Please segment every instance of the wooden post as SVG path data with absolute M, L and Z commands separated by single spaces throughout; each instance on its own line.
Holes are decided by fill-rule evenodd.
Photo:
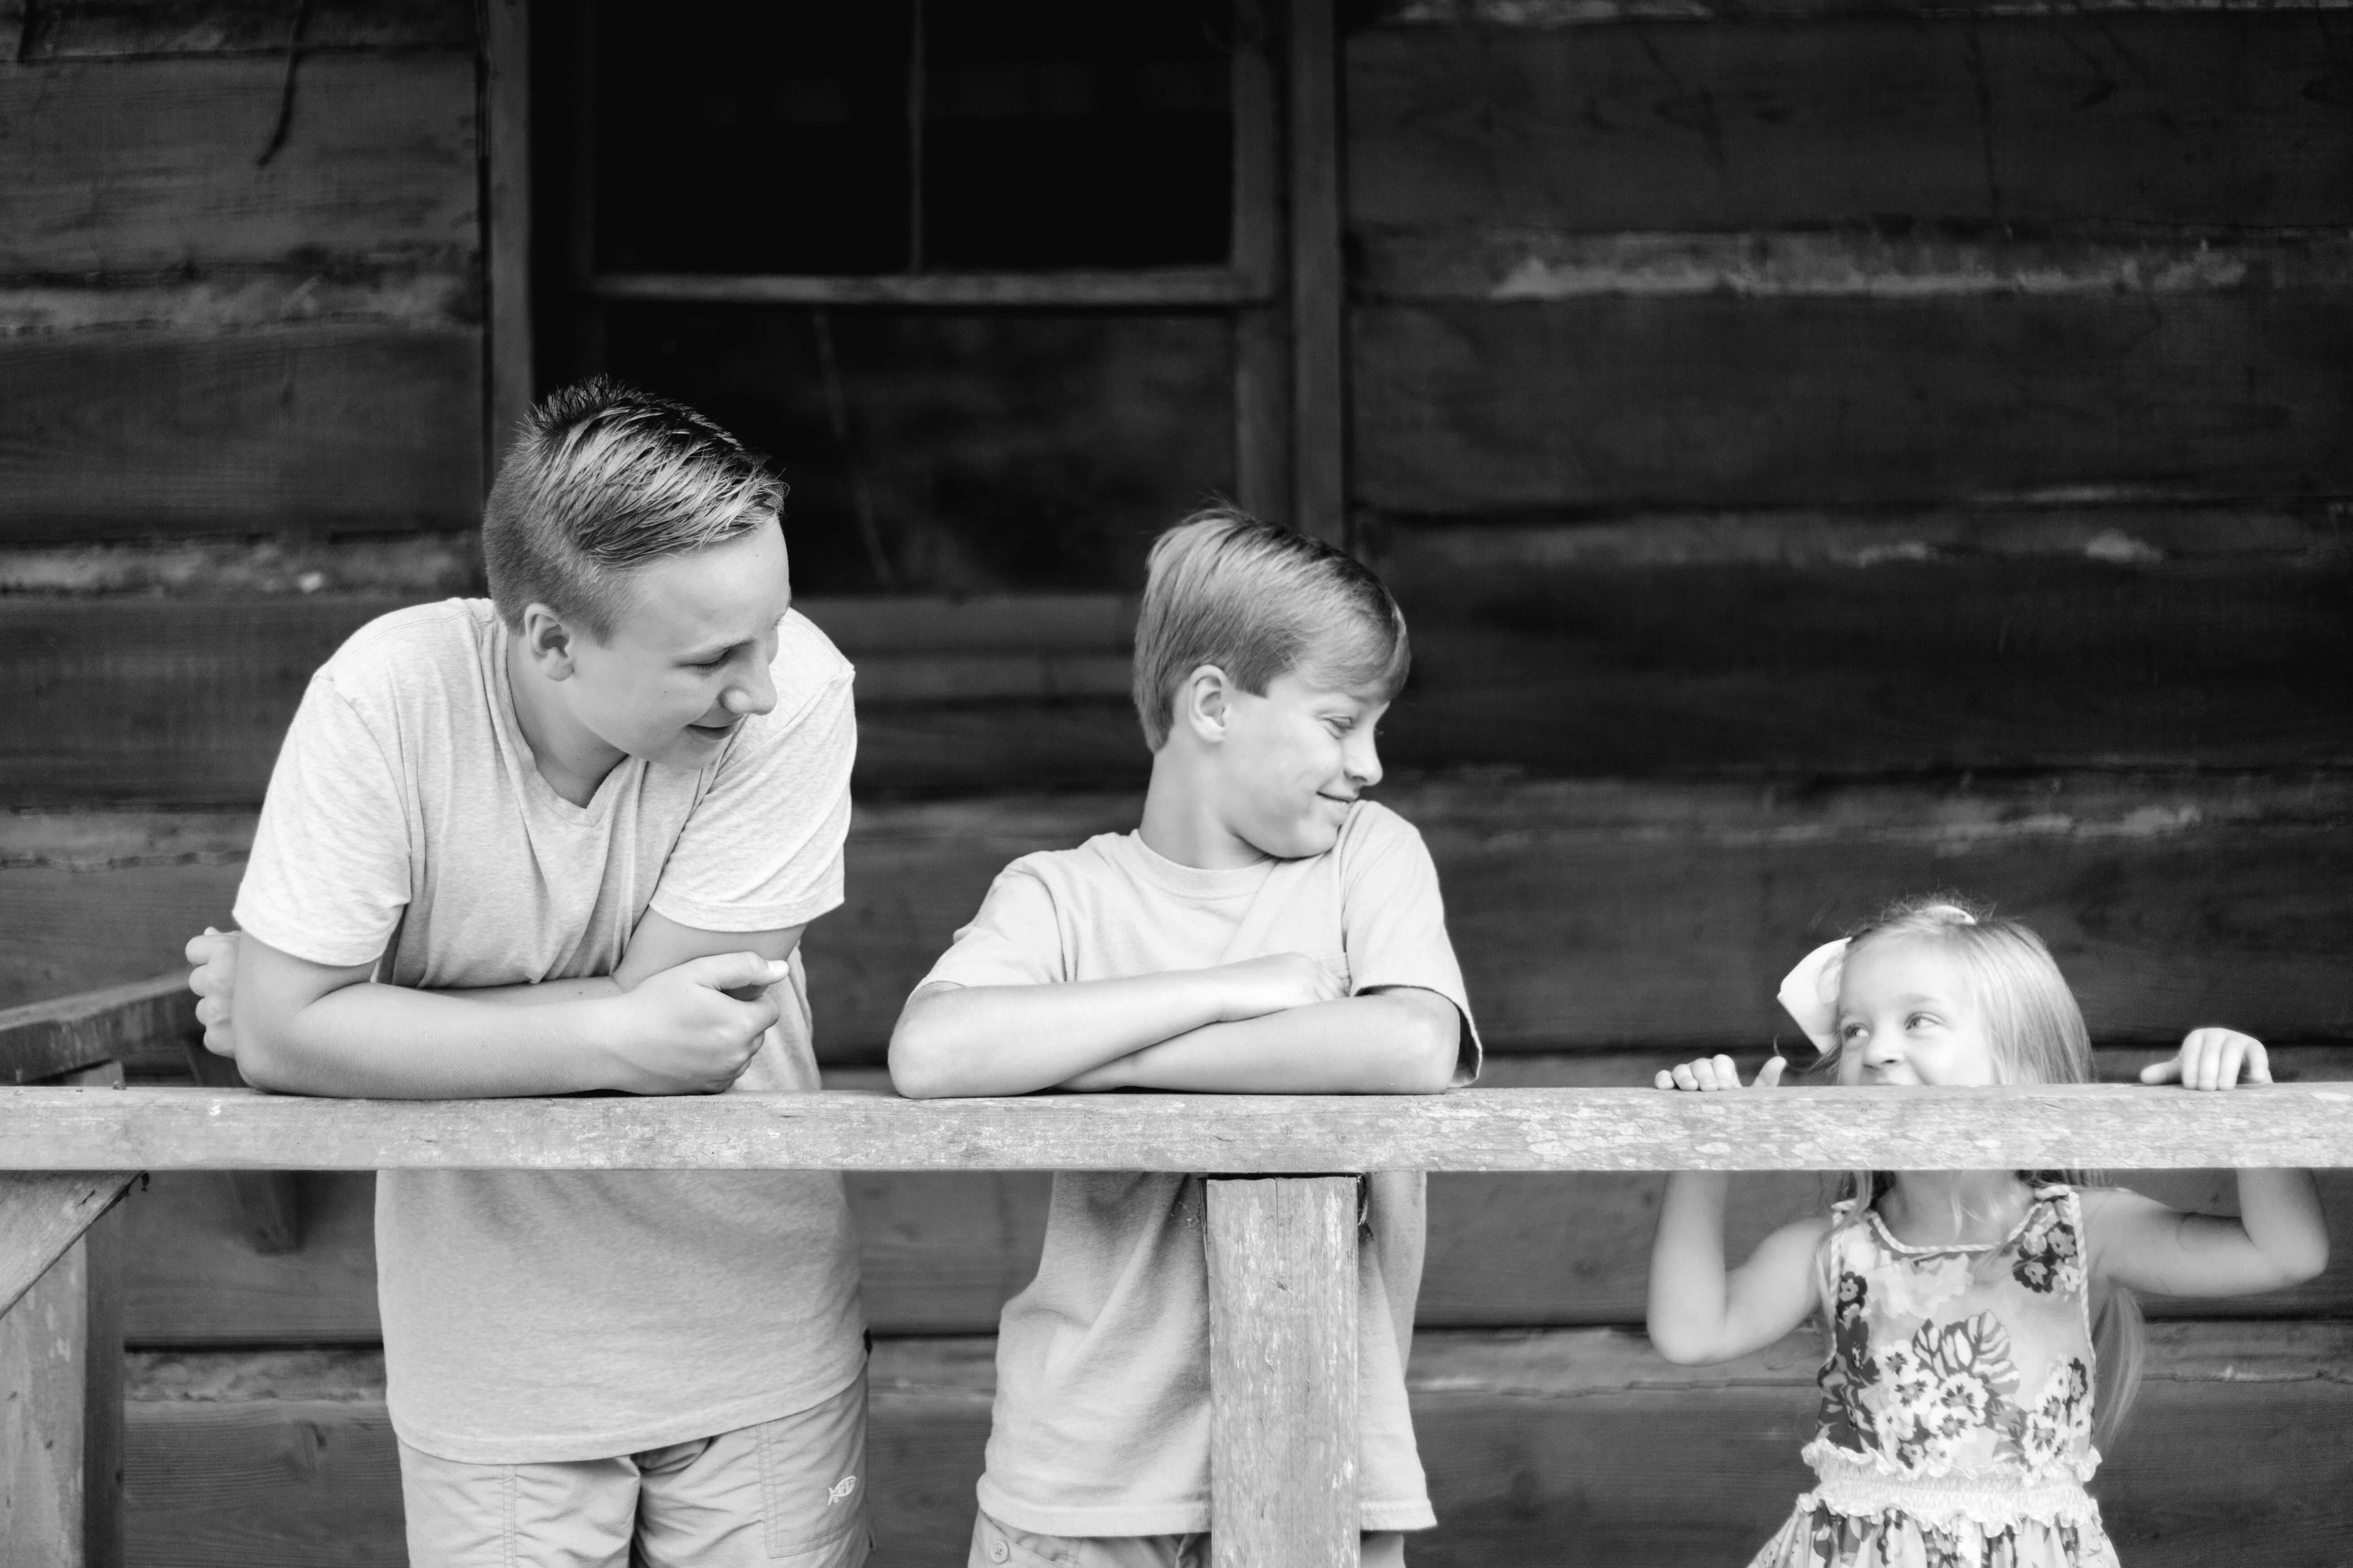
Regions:
M 485 204 L 483 215 L 488 302 L 485 485 L 492 480 L 518 424 L 529 413 L 533 393 L 533 351 L 530 289 L 531 220 L 529 34 L 527 0 L 488 0 L 484 9 L 484 111 L 482 119 Z
M 1359 1187 L 1355 1176 L 1211 1179 L 1208 1184 L 1211 1385 L 1211 1538 L 1213 1568 L 1355 1568 L 1359 1560 L 1356 1249 Z

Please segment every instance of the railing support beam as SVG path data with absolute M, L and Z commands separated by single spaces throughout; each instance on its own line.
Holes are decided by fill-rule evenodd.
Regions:
M 1354 1176 L 1216 1178 L 1207 1183 L 1211 1378 L 1211 1539 L 1213 1568 L 1355 1568 L 1358 1562 L 1357 1233 L 1359 1183 Z

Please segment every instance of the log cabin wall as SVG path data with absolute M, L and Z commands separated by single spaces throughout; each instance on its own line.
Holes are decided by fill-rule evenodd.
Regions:
M 2050 936 L 2116 1074 L 2191 1024 L 2228 1020 L 2281 1044 L 2284 1071 L 2342 1078 L 2353 1033 L 2353 661 L 2347 648 L 2353 230 L 2353 14 L 2332 5 L 1687 5 L 1679 0 L 1415 0 L 1358 8 L 1337 30 L 1346 446 L 1331 451 L 1351 539 L 1394 583 L 1415 628 L 1417 675 L 1387 725 L 1388 795 L 1430 838 L 1498 1082 L 1631 1082 L 1674 1056 L 1787 1038 L 1769 995 L 1789 960 L 1894 892 L 1946 885 L 1993 899 Z M 229 904 L 276 740 L 311 668 L 370 615 L 480 584 L 471 542 L 492 406 L 517 396 L 488 328 L 510 301 L 488 229 L 483 21 L 459 0 L 324 0 L 290 5 L 0 4 L 0 659 L 13 691 L 0 742 L 0 1002 L 152 974 Z M 1799 1489 L 1813 1348 L 1803 1337 L 1734 1368 L 1667 1369 L 1637 1333 L 1654 1180 L 1459 1176 L 1435 1182 L 1415 1396 L 1442 1525 L 1416 1562 L 1666 1563 L 1742 1561 Z M 159 1179 L 129 1205 L 129 1559 L 160 1565 L 400 1562 L 397 1486 L 383 1411 L 365 1177 Z M 860 662 L 862 739 L 849 902 L 810 937 L 822 1047 L 836 1082 L 871 1082 L 898 1001 L 1007 858 L 1132 823 L 1142 763 L 1124 696 L 1129 561 L 1078 581 L 1012 566 L 981 584 L 1028 597 L 878 596 L 841 576 L 809 608 Z M 2220 1305 L 2155 1302 L 2151 1384 L 2100 1489 L 2128 1562 L 2331 1562 L 2348 1527 L 2351 1255 L 2287 1295 Z M 982 311 L 892 333 L 837 311 L 849 421 L 975 484 L 1082 441 L 1179 454 L 1135 524 L 1245 479 L 1247 426 L 1105 425 L 1104 403 L 1212 397 L 1229 363 L 1181 310 L 1114 330 Z M 1028 1278 L 1044 1218 L 1042 1178 L 856 1177 L 877 1350 L 872 1480 L 887 1563 L 959 1562 L 986 1421 L 995 1311 Z M 1742 1192 L 1735 1228 L 1751 1237 L 1816 1198 L 1811 1182 L 1774 1178 Z M 812 563 L 849 498 L 792 447 Z M 654 377 L 661 334 L 621 320 L 601 352 Z M 2227 1177 L 2157 1178 L 2176 1202 L 2227 1203 Z M 1039 384 L 1029 428 L 996 404 L 1008 375 Z M 765 338 L 780 359 L 813 352 L 797 317 Z M 882 490 L 884 518 L 954 502 Z M 970 428 L 995 410 L 1011 461 Z

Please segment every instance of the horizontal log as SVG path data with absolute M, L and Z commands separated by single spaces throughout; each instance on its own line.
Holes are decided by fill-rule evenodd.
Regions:
M 1580 1563 L 1670 1568 L 1736 1560 L 1763 1542 L 1808 1481 L 1796 1452 L 1811 1429 L 1817 1342 L 1806 1334 L 1722 1368 L 1670 1368 L 1630 1334 L 1590 1331 L 1527 1335 L 1418 1334 L 1408 1384 L 1440 1527 L 1412 1542 L 1417 1563 L 1491 1567 L 1556 1562 L 1561 1541 L 1577 1541 Z M 131 1357 L 126 1488 L 130 1562 L 162 1568 L 288 1568 L 325 1560 L 392 1568 L 403 1561 L 396 1465 L 375 1356 L 319 1353 Z M 2158 1326 L 2138 1415 L 2096 1484 L 2110 1533 L 2138 1565 L 2202 1564 L 2221 1555 L 2254 1568 L 2318 1561 L 2352 1523 L 2343 1482 L 2353 1461 L 2353 1393 L 2337 1373 L 2352 1349 L 2342 1324 Z M 990 1340 L 878 1342 L 870 1369 L 869 1482 L 881 1561 L 913 1568 L 963 1563 L 995 1380 Z
M 1535 228 L 1482 228 L 1467 232 L 1374 231 L 1359 236 L 1352 297 L 1369 302 L 1471 300 L 1502 303 L 1613 295 L 1672 297 L 1722 293 L 1748 298 L 1798 296 L 1915 299 L 1994 295 L 2063 297 L 2230 292 L 2340 288 L 2353 281 L 2353 241 L 2339 234 L 2093 239 L 1871 233 L 1591 234 Z
M 1555 509 L 1586 512 L 1685 507 L 1936 505 L 2066 496 L 2191 500 L 2250 496 L 2327 497 L 2353 492 L 2353 460 L 2334 435 L 2353 415 L 2353 385 L 2339 372 L 2353 345 L 2353 290 L 2332 293 L 1895 300 L 1589 297 L 1508 305 L 1362 306 L 1353 319 L 1357 497 L 1375 510 L 1445 514 Z
M 2353 943 L 2353 850 L 2346 840 L 2353 797 L 2336 774 L 2258 777 L 2080 774 L 1908 784 L 1461 782 L 1385 786 L 1380 796 L 1420 828 L 1439 868 L 1456 947 L 1490 1050 L 1510 1052 L 1618 1046 L 1743 1050 L 1789 1034 L 1772 994 L 1793 957 L 1905 892 L 1954 887 L 2025 920 L 2050 940 L 2098 1039 L 2109 1045 L 2173 1041 L 2190 1024 L 2224 1020 L 2278 1042 L 2353 1040 L 2353 976 L 2340 960 Z M 167 969 L 193 931 L 227 923 L 253 821 L 249 813 L 16 813 L 0 819 L 0 997 L 54 996 Z M 859 802 L 848 847 L 848 904 L 817 923 L 807 941 L 819 1053 L 828 1063 L 877 1062 L 900 1007 L 1004 865 L 1023 854 L 1134 826 L 1139 796 L 1074 794 L 955 802 Z M 145 1072 L 180 1072 L 169 1051 Z
M 299 257 L 277 268 L 227 268 L 192 278 L 183 272 L 112 278 L 101 282 L 48 280 L 0 287 L 0 336 L 147 327 L 210 331 L 329 323 L 405 326 L 477 325 L 483 320 L 481 279 L 462 259 L 440 266 L 413 263 L 367 267 L 338 261 L 328 269 Z
M 283 58 L 220 58 L 26 65 L 0 73 L 0 139 L 11 151 L 0 166 L 0 204 L 11 216 L 0 237 L 0 276 L 148 272 L 243 264 L 432 261 L 462 271 L 479 249 L 475 64 L 470 53 L 310 56 L 301 62 L 293 116 L 283 146 L 265 163 L 287 72 Z
M 286 7 L 270 0 L 9 0 L 0 6 L 0 26 L 14 7 L 20 37 L 16 58 L 20 63 L 68 58 L 118 58 L 138 55 L 282 53 L 289 43 L 293 18 Z M 301 10 L 300 36 L 304 53 L 333 49 L 471 49 L 476 42 L 474 7 L 466 0 L 313 0 Z
M 1936 1166 L 1958 1169 L 2353 1166 L 2353 1084 L 2277 1084 L 2212 1095 L 2114 1085 L 2012 1086 L 1915 1092 L 1867 1088 L 1789 1090 L 1770 1095 L 1678 1095 L 1648 1089 L 1468 1089 L 1434 1097 L 1113 1095 L 919 1101 L 854 1091 L 647 1100 L 625 1097 L 440 1102 L 324 1100 L 194 1089 L 0 1088 L 0 1123 L 10 1130 L 4 1158 L 15 1169 L 527 1169 L 1135 1170 L 1248 1173 L 1416 1169 L 1480 1171 L 1806 1170 Z
M 0 1009 L 0 1080 L 23 1085 L 109 1061 L 177 1048 L 179 1041 L 195 1031 L 194 999 L 185 988 L 185 973 L 175 971 L 138 982 Z
M 2353 217 L 2353 121 L 2342 111 L 2345 69 L 2328 16 L 2285 8 L 2160 14 L 1922 17 L 1874 5 L 1872 12 L 1792 25 L 1745 21 L 1670 27 L 1366 29 L 1347 43 L 1349 223 L 1363 232 L 1512 225 L 1605 232 L 1709 231 L 1948 224 L 2035 231 L 2088 226 L 2334 227 Z
M 463 326 L 418 331 L 333 325 L 214 335 L 162 331 L 23 335 L 0 340 L 0 542 L 166 534 L 450 529 L 478 521 L 481 490 L 480 331 Z M 11 605 L 11 622 L 40 612 Z
M 1123 270 L 997 273 L 952 272 L 844 276 L 693 274 L 629 272 L 595 274 L 586 287 L 591 296 L 604 300 L 685 303 L 952 309 L 1163 309 L 1263 304 L 1272 301 L 1271 286 L 1232 268 L 1174 267 Z
M 396 601 L 417 601 L 483 593 L 483 574 L 476 531 L 364 537 L 304 536 L 60 544 L 0 548 L 0 595 L 170 595 L 216 599 L 257 595 L 299 596 L 322 593 L 360 595 Z
M 1380 0 L 1362 12 L 1359 26 L 1549 28 L 1620 22 L 1724 21 L 1786 21 L 1845 16 L 1883 17 L 1892 15 L 1926 18 L 2042 17 L 2107 13 L 2324 12 L 2348 8 L 2353 0 Z

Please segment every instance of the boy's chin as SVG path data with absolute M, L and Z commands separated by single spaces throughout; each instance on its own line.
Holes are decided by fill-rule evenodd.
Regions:
M 1278 859 L 1307 858 L 1328 853 L 1336 844 L 1339 834 L 1338 826 L 1315 822 L 1291 824 L 1282 831 L 1246 835 L 1252 847 L 1261 853 Z

